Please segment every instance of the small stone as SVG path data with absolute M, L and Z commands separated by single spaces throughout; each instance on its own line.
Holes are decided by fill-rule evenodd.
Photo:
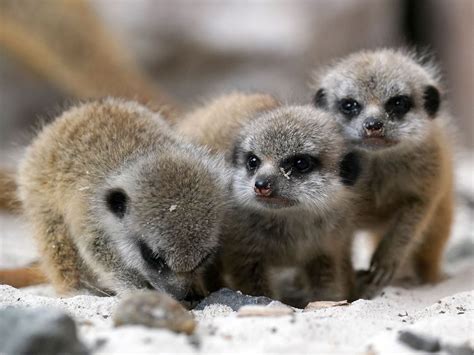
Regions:
M 153 328 L 163 328 L 178 332 L 189 334 L 193 333 L 196 327 L 196 322 L 192 314 L 185 309 L 182 305 L 166 294 L 155 291 L 140 291 L 128 295 L 120 302 L 113 315 L 113 321 L 116 326 L 129 325 L 141 325 Z
M 423 336 L 407 331 L 402 331 L 399 335 L 398 340 L 413 349 L 426 352 L 438 352 L 442 349 L 438 340 L 430 337 Z
M 51 308 L 40 308 L 32 309 L 8 307 L 4 309 L 0 310 L 0 354 L 58 354 L 63 353 L 88 354 L 87 348 L 78 340 L 76 325 L 73 319 L 68 315 L 62 311 Z
M 237 314 L 240 317 L 256 316 L 267 317 L 274 317 L 285 316 L 290 315 L 294 313 L 294 310 L 290 307 L 282 304 L 280 305 L 268 306 L 254 305 L 250 305 L 242 306 L 239 310 Z
M 344 301 L 321 301 L 311 302 L 304 308 L 304 312 L 314 311 L 322 309 L 341 306 L 346 306 L 350 303 L 346 300 L 342 300 Z
M 204 310 L 205 307 L 214 304 L 221 304 L 230 307 L 234 311 L 238 311 L 242 306 L 249 305 L 265 305 L 270 304 L 273 300 L 267 297 L 263 296 L 255 296 L 245 295 L 240 292 L 234 291 L 228 288 L 224 288 L 210 294 L 195 307 L 194 310 Z

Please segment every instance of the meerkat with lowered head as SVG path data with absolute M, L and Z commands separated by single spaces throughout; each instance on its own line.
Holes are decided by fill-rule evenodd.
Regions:
M 225 204 L 226 169 L 220 157 L 208 155 L 207 150 L 185 142 L 174 133 L 159 115 L 136 103 L 111 99 L 74 106 L 43 129 L 28 149 L 20 166 L 18 180 L 20 196 L 25 215 L 30 221 L 39 246 L 45 272 L 58 290 L 63 292 L 84 288 L 100 292 L 122 293 L 133 289 L 150 288 L 164 291 L 179 299 L 185 298 L 192 285 L 198 278 L 203 265 L 212 257 L 217 247 L 219 230 Z
M 361 296 L 370 297 L 391 281 L 403 264 L 412 264 L 420 281 L 432 283 L 440 279 L 440 267 L 444 246 L 450 234 L 453 210 L 453 182 L 452 151 L 450 139 L 450 116 L 442 99 L 439 77 L 434 65 L 422 63 L 415 55 L 391 49 L 373 51 L 364 51 L 350 55 L 321 73 L 317 79 L 314 101 L 315 105 L 332 113 L 342 127 L 346 137 L 360 152 L 365 172 L 355 186 L 358 194 L 357 221 L 360 227 L 374 234 L 380 241 L 372 258 L 366 286 Z
M 358 176 L 357 159 L 353 154 L 346 155 L 345 144 L 337 126 L 326 113 L 307 107 L 282 107 L 272 96 L 257 94 L 250 95 L 235 94 L 220 98 L 209 105 L 210 109 L 202 108 L 187 116 L 188 122 L 180 123 L 195 128 L 191 135 L 201 143 L 217 151 L 224 152 L 233 168 L 232 177 L 232 187 L 234 198 L 233 208 L 227 212 L 222 229 L 220 253 L 212 281 L 217 279 L 216 274 L 221 275 L 222 283 L 213 287 L 227 286 L 254 295 L 267 295 L 296 306 L 304 306 L 307 302 L 319 299 L 333 299 L 337 300 L 349 298 L 353 282 L 353 274 L 350 256 L 350 240 L 352 233 L 349 210 L 350 192 L 344 185 L 351 185 Z M 209 126 L 216 132 L 223 132 L 224 139 L 217 134 L 198 134 L 206 131 Z M 286 269 L 284 275 L 279 273 L 278 269 Z M 285 275 L 293 275 L 288 280 Z

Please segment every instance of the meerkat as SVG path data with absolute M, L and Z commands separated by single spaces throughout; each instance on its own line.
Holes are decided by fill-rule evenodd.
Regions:
M 179 133 L 188 137 L 196 143 L 206 145 L 213 152 L 229 152 L 236 136 L 245 123 L 254 118 L 257 114 L 277 107 L 281 105 L 279 101 L 271 95 L 260 93 L 247 94 L 240 92 L 234 92 L 229 94 L 223 95 L 192 111 L 187 114 L 176 124 L 175 128 Z
M 226 169 L 218 155 L 211 155 L 204 148 L 188 143 L 176 135 L 158 113 L 153 112 L 137 103 L 110 99 L 82 104 L 70 109 L 42 130 L 26 151 L 26 155 L 20 165 L 18 177 L 19 193 L 25 215 L 31 224 L 40 249 L 44 271 L 58 291 L 63 292 L 85 289 L 106 294 L 121 294 L 135 289 L 150 288 L 165 291 L 179 300 L 187 296 L 204 265 L 212 258 L 217 247 L 220 224 L 225 210 L 226 180 Z
M 233 206 L 226 214 L 221 233 L 221 248 L 212 275 L 212 281 L 221 280 L 209 288 L 230 287 L 251 295 L 266 295 L 298 307 L 315 300 L 338 300 L 350 298 L 354 277 L 350 255 L 350 240 L 353 232 L 350 220 L 350 191 L 345 185 L 352 185 L 358 174 L 357 156 L 346 153 L 344 141 L 338 127 L 327 113 L 307 107 L 286 107 L 270 96 L 259 94 L 234 94 L 218 99 L 209 105 L 209 111 L 204 107 L 188 115 L 188 122 L 183 122 L 193 137 L 199 142 L 225 154 L 232 169 L 232 180 Z M 280 277 L 279 268 L 292 272 L 290 277 Z
M 380 241 L 372 257 L 367 279 L 362 291 L 361 297 L 371 297 L 392 280 L 407 265 L 413 265 L 412 269 L 419 280 L 425 284 L 440 281 L 443 250 L 450 233 L 453 211 L 453 157 L 451 137 L 452 127 L 450 116 L 444 103 L 438 71 L 433 64 L 425 63 L 415 55 L 399 50 L 383 49 L 372 51 L 363 51 L 348 56 L 322 72 L 316 77 L 314 105 L 331 113 L 342 127 L 346 138 L 359 151 L 365 172 L 354 186 L 358 195 L 357 221 L 360 228 L 368 231 Z

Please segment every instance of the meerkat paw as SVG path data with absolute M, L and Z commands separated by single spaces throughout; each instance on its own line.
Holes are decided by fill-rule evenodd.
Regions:
M 394 258 L 389 256 L 385 253 L 377 251 L 372 258 L 371 265 L 369 270 L 370 274 L 369 283 L 374 286 L 382 288 L 390 283 L 394 276 L 397 269 L 399 265 L 399 261 Z

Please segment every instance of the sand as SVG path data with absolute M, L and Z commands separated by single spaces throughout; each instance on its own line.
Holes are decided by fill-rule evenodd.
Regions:
M 202 311 L 193 311 L 198 323 L 196 333 L 191 337 L 166 330 L 150 329 L 140 326 L 127 326 L 116 328 L 112 325 L 111 315 L 118 302 L 118 298 L 81 295 L 65 298 L 58 297 L 49 285 L 20 289 L 0 285 L 0 308 L 11 306 L 37 307 L 48 306 L 60 308 L 72 315 L 79 327 L 79 336 L 94 354 L 107 353 L 178 353 L 201 354 L 215 353 L 290 354 L 340 353 L 385 354 L 397 353 L 404 354 L 419 353 L 399 341 L 399 331 L 409 331 L 418 335 L 436 338 L 445 350 L 452 346 L 474 346 L 474 227 L 473 223 L 474 179 L 473 159 L 469 158 L 460 164 L 458 170 L 458 206 L 455 225 L 445 259 L 446 279 L 437 285 L 407 288 L 390 287 L 374 300 L 359 300 L 349 305 L 316 310 L 311 312 L 297 311 L 291 315 L 272 317 L 240 317 L 228 307 L 220 305 L 209 306 Z M 0 218 L 0 267 L 20 266 L 35 259 L 36 253 L 28 229 L 20 218 L 4 214 Z M 361 238 L 355 243 L 357 263 L 359 267 L 368 263 L 368 251 Z

